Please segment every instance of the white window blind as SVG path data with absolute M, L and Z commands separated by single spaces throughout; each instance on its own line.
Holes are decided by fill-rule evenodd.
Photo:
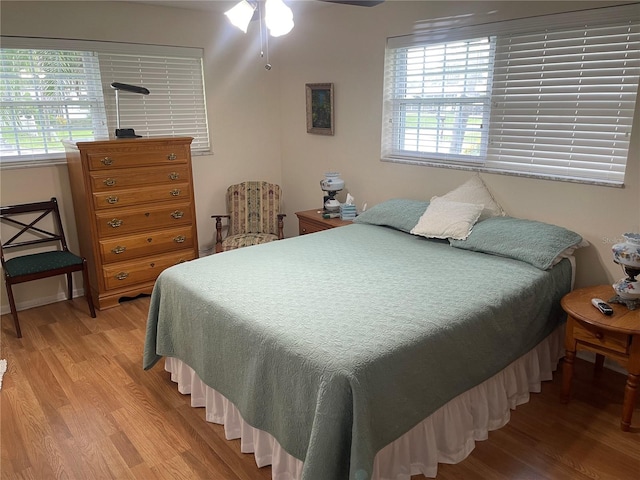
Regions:
M 119 91 L 120 124 L 122 128 L 134 128 L 136 133 L 144 137 L 165 136 L 190 136 L 194 137 L 191 147 L 193 152 L 206 152 L 210 150 L 209 144 L 201 58 L 175 57 L 152 55 L 138 55 L 118 53 L 100 53 L 99 58 L 107 109 L 107 117 L 110 130 L 116 130 L 115 90 L 109 87 L 112 81 L 146 87 L 150 92 L 149 96 Z
M 97 56 L 91 51 L 78 51 L 35 49 L 4 49 L 0 49 L 0 153 L 4 159 L 20 157 L 25 160 L 46 159 L 59 156 L 64 150 L 61 140 L 69 138 L 80 140 L 90 140 L 107 134 L 99 67 Z
M 509 21 L 442 29 L 429 28 L 413 35 L 388 39 L 386 56 L 382 154 L 382 160 L 405 162 L 618 186 L 623 184 L 640 75 L 640 7 L 636 4 Z M 411 79 L 410 71 L 420 71 L 420 66 L 409 65 L 406 51 L 458 44 L 483 37 L 495 38 L 495 48 L 490 49 L 487 95 L 490 100 L 478 132 L 481 137 L 479 147 L 472 156 L 442 155 L 430 148 L 406 150 L 408 136 L 428 135 L 430 129 L 425 123 L 411 124 L 397 104 L 407 100 L 401 97 Z M 422 61 L 419 77 L 431 82 L 439 72 L 427 54 Z M 463 95 L 453 99 L 460 109 L 469 99 Z M 440 83 L 445 89 L 449 78 L 445 75 Z M 467 122 L 465 134 L 472 132 Z M 473 120 L 479 124 L 480 115 Z
M 500 37 L 497 46 L 492 97 L 493 104 L 491 118 L 490 141 L 486 166 L 504 171 L 595 180 L 623 184 L 638 85 L 640 25 L 629 23 L 623 25 L 596 27 L 585 26 L 577 29 Z
M 194 153 L 210 151 L 203 78 L 202 49 L 191 48 L 74 40 L 17 37 L 3 37 L 0 52 L 0 166 L 5 167 L 62 162 L 64 149 L 60 140 L 67 139 L 86 141 L 114 137 L 116 126 L 115 90 L 111 86 L 112 81 L 146 87 L 151 92 L 148 96 L 123 91 L 119 93 L 120 123 L 122 128 L 134 128 L 137 134 L 145 137 L 164 136 L 193 136 L 192 149 Z

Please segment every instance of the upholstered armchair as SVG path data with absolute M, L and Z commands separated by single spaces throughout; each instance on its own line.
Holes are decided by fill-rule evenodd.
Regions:
M 227 215 L 212 215 L 216 222 L 216 238 L 215 253 L 268 242 L 284 238 L 283 227 L 285 214 L 280 213 L 281 190 L 278 185 L 262 181 L 248 181 L 229 186 L 226 195 Z M 222 219 L 228 219 L 227 235 L 223 240 L 223 231 Z

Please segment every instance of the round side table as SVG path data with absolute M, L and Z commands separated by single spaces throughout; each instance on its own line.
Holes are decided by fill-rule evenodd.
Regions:
M 566 354 L 563 367 L 562 399 L 564 403 L 569 403 L 576 350 L 590 351 L 596 354 L 596 368 L 601 369 L 605 356 L 615 360 L 628 371 L 622 411 L 621 428 L 625 432 L 630 429 L 632 416 L 636 400 L 640 378 L 640 309 L 631 311 L 625 305 L 609 303 L 615 312 L 610 316 L 604 315 L 590 303 L 592 298 L 600 298 L 606 302 L 615 295 L 613 288 L 607 285 L 603 285 L 574 290 L 563 297 L 561 304 L 568 317 L 565 338 Z

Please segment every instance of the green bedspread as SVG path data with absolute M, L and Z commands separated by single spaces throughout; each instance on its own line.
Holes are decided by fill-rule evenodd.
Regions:
M 151 299 L 143 366 L 150 369 L 162 356 L 176 357 L 192 367 L 201 379 L 235 404 L 248 424 L 271 433 L 288 453 L 304 461 L 304 480 L 364 480 L 370 477 L 376 452 L 403 434 L 452 398 L 490 377 L 536 345 L 564 319 L 558 300 L 570 289 L 571 268 L 567 259 L 548 272 L 515 260 L 450 247 L 446 242 L 430 240 L 383 227 L 356 224 L 344 227 L 210 256 L 166 269 L 158 278 Z

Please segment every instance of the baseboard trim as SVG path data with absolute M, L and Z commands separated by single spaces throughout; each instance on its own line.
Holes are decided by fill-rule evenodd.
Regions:
M 67 300 L 66 292 L 59 292 L 57 295 L 44 297 L 40 297 L 16 303 L 16 309 L 20 311 L 42 306 Z M 10 314 L 10 307 L 8 302 L 0 307 L 0 314 Z M 73 298 L 84 297 L 84 289 L 74 290 L 73 292 Z

